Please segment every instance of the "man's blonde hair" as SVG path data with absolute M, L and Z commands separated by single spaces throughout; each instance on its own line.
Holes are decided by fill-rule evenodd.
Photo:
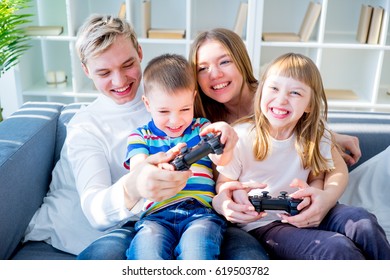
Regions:
M 139 46 L 136 34 L 132 26 L 124 19 L 107 15 L 101 15 L 95 14 L 90 16 L 80 28 L 78 32 L 76 43 L 76 49 L 80 60 L 85 66 L 87 63 L 89 58 L 98 56 L 110 47 L 115 41 L 118 36 L 123 36 L 131 39 L 132 42 L 135 49 L 138 49 Z

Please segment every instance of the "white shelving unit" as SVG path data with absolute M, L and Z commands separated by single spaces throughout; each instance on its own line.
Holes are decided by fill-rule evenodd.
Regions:
M 255 49 L 259 51 L 255 54 L 254 61 L 264 65 L 276 56 L 289 51 L 300 52 L 312 58 L 320 69 L 326 89 L 351 90 L 355 93 L 357 98 L 353 100 L 328 99 L 330 108 L 335 109 L 382 111 L 390 111 L 390 49 L 389 22 L 390 0 L 371 1 L 367 0 L 321 0 L 322 8 L 321 15 L 309 42 L 261 42 L 261 31 L 257 33 L 254 41 L 256 45 Z M 265 32 L 297 32 L 309 1 L 299 1 L 280 0 L 276 1 L 270 0 L 259 1 L 262 17 L 258 17 L 258 23 L 259 29 Z M 355 39 L 359 20 L 361 4 L 383 7 L 385 11 L 383 16 L 382 27 L 379 44 L 375 45 L 369 44 L 361 44 Z
M 390 111 L 390 68 L 390 47 L 389 22 L 390 0 L 314 0 L 322 4 L 321 14 L 309 42 L 265 42 L 261 40 L 261 32 L 298 32 L 301 23 L 310 0 L 151 0 L 152 28 L 186 29 L 186 38 L 178 40 L 138 38 L 144 50 L 143 67 L 152 58 L 162 53 L 171 52 L 182 54 L 187 57 L 192 40 L 199 32 L 217 27 L 233 28 L 241 1 L 248 3 L 248 13 L 244 39 L 257 76 L 260 72 L 261 67 L 280 54 L 291 51 L 305 54 L 314 60 L 322 74 L 326 89 L 352 90 L 358 97 L 354 100 L 329 100 L 330 108 L 367 110 L 374 111 Z M 12 92 L 1 93 L 2 107 L 14 112 L 25 101 L 51 101 L 69 103 L 83 101 L 92 101 L 98 95 L 91 82 L 82 71 L 74 47 L 77 30 L 86 18 L 93 13 L 100 13 L 117 15 L 121 4 L 126 2 L 126 17 L 135 27 L 137 34 L 141 34 L 141 4 L 143 0 L 34 0 L 31 12 L 35 14 L 33 25 L 62 25 L 65 31 L 59 36 L 41 36 L 32 38 L 32 48 L 23 56 L 19 65 L 15 67 L 12 77 Z M 359 44 L 355 38 L 362 4 L 369 4 L 373 6 L 381 6 L 385 9 L 379 45 Z M 68 78 L 66 87 L 50 88 L 45 81 L 45 72 L 59 70 L 65 71 Z

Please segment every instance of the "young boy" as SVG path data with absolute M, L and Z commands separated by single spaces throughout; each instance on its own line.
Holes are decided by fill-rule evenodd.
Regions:
M 209 133 L 221 134 L 221 143 L 225 145 L 223 154 L 219 155 L 211 154 L 194 163 L 191 167 L 193 175 L 187 182 L 186 186 L 174 196 L 168 199 L 160 201 L 145 201 L 142 219 L 134 225 L 137 232 L 127 252 L 127 259 L 217 259 L 219 255 L 221 242 L 226 225 L 224 220 L 212 209 L 211 201 L 215 193 L 212 164 L 224 165 L 230 160 L 237 137 L 233 129 L 226 122 L 217 122 L 212 124 L 205 118 L 194 118 L 194 103 L 196 95 L 196 82 L 190 66 L 186 59 L 179 55 L 167 54 L 157 57 L 150 61 L 144 72 L 144 93 L 143 100 L 146 107 L 152 116 L 152 121 L 132 132 L 128 139 L 128 147 L 125 165 L 131 170 L 143 161 L 150 155 L 160 152 L 165 152 L 180 143 L 186 143 L 189 149 L 194 146 L 201 140 L 200 135 L 205 135 Z M 163 164 L 162 169 L 173 170 L 173 166 L 169 164 Z

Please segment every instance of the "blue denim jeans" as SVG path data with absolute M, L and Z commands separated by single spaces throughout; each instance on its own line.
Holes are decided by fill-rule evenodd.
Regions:
M 114 230 L 93 242 L 77 256 L 77 260 L 126 260 L 126 251 L 129 247 L 132 240 L 135 234 L 135 230 L 131 223 L 128 223 L 124 228 Z M 268 255 L 260 243 L 253 236 L 241 229 L 233 225 L 228 225 L 224 237 L 221 249 L 220 259 L 227 260 L 265 260 L 269 259 Z
M 131 240 L 132 240 L 136 233 L 134 227 L 135 222 L 127 222 L 122 228 L 114 230 L 108 233 L 97 239 L 81 252 L 77 257 L 78 260 L 125 260 L 126 256 L 125 252 L 130 245 Z
M 226 227 L 226 221 L 212 209 L 204 206 L 195 199 L 190 199 L 167 207 L 159 211 L 146 216 L 136 223 L 135 228 L 137 234 L 133 239 L 129 248 L 126 253 L 128 259 L 167 260 L 171 259 L 202 260 L 207 260 L 218 259 L 220 252 L 220 247 Z
M 250 233 L 258 239 L 270 255 L 272 259 L 319 259 L 336 260 L 345 259 L 349 260 L 374 259 L 390 259 L 390 246 L 384 231 L 378 223 L 375 216 L 362 208 L 338 204 L 331 209 L 318 227 L 310 228 L 297 228 L 289 224 L 285 224 L 280 222 L 274 222 L 265 226 L 250 231 Z
M 129 247 L 132 240 L 135 235 L 134 222 L 129 222 L 120 229 L 114 230 L 99 238 L 92 243 L 78 255 L 77 259 L 82 260 L 126 260 L 126 251 Z M 268 255 L 260 243 L 253 236 L 241 229 L 229 223 L 223 238 L 221 250 L 220 259 L 227 260 L 265 260 L 269 259 Z

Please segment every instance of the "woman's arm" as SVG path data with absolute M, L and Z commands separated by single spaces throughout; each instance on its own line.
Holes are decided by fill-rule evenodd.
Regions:
M 334 163 L 335 168 L 331 172 L 326 172 L 325 176 L 324 187 L 324 191 L 328 194 L 330 198 L 333 202 L 332 203 L 334 206 L 338 200 L 344 192 L 347 186 L 349 177 L 348 169 L 346 164 L 336 147 L 332 147 L 332 156 Z M 332 205 L 329 209 L 333 207 Z
M 314 175 L 311 171 L 310 173 L 307 182 L 310 187 L 314 187 L 323 190 L 324 186 L 325 173 L 323 172 L 317 175 Z
M 336 147 L 332 147 L 332 156 L 335 168 L 331 171 L 325 174 L 323 190 L 316 188 L 303 188 L 292 194 L 291 197 L 295 198 L 310 197 L 311 204 L 299 214 L 291 217 L 283 216 L 284 221 L 292 224 L 298 227 L 309 227 L 318 226 L 329 211 L 335 205 L 347 186 L 348 178 L 348 170 L 344 161 Z

